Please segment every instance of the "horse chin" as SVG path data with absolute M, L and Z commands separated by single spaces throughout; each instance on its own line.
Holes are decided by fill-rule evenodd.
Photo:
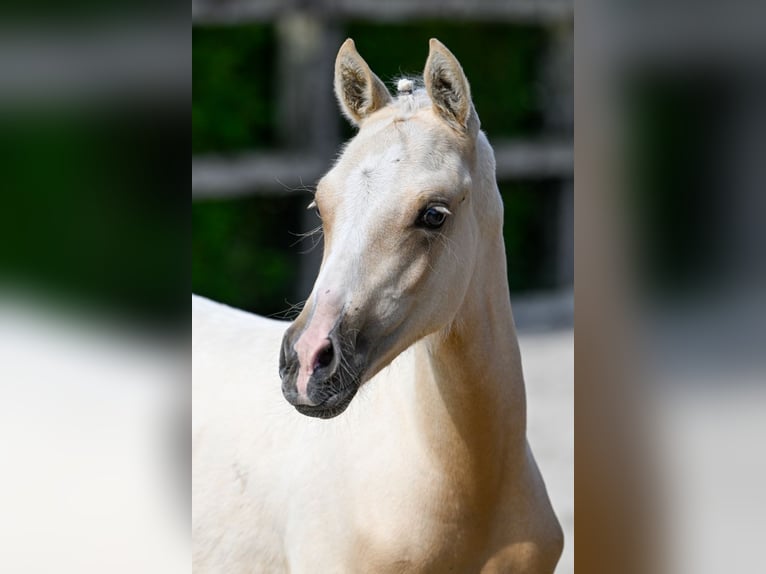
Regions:
M 358 381 L 345 387 L 331 396 L 320 404 L 315 406 L 303 405 L 294 405 L 295 409 L 300 413 L 307 416 L 324 419 L 328 419 L 336 417 L 345 411 L 356 394 L 360 386 Z

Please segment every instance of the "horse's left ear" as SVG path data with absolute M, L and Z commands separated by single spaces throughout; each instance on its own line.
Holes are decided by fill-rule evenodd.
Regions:
M 434 111 L 451 126 L 461 132 L 474 136 L 478 133 L 479 125 L 479 120 L 472 102 L 469 84 L 460 64 L 453 54 L 438 39 L 432 38 L 429 43 L 430 50 L 424 71 L 424 80 L 427 92 L 433 104 Z

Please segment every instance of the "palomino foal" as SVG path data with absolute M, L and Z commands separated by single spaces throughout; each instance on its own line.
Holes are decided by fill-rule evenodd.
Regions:
M 337 54 L 334 87 L 344 113 L 360 130 L 318 185 L 315 200 L 324 225 L 325 251 L 319 276 L 301 315 L 290 325 L 257 317 L 199 298 L 193 298 L 193 551 L 195 573 L 441 573 L 552 573 L 562 549 L 562 534 L 527 442 L 524 383 L 509 299 L 502 229 L 503 210 L 495 179 L 494 156 L 472 104 L 468 82 L 456 58 L 437 40 L 432 40 L 421 89 L 403 80 L 394 99 L 347 39 Z

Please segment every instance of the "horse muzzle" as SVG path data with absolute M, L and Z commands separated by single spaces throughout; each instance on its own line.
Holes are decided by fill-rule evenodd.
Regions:
M 310 352 L 299 353 L 295 346 L 304 334 L 295 335 L 293 327 L 289 328 L 283 337 L 279 365 L 279 370 L 282 381 L 282 392 L 286 400 L 301 414 L 319 418 L 332 418 L 342 413 L 348 406 L 356 394 L 361 384 L 362 373 L 365 362 L 363 353 L 358 352 L 357 338 L 343 335 L 340 323 L 334 326 L 325 339 L 316 341 Z

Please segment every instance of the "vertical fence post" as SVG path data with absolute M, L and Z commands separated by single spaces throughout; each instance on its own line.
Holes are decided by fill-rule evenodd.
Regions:
M 573 26 L 569 20 L 557 24 L 550 29 L 552 41 L 543 70 L 546 100 L 545 121 L 547 131 L 572 135 L 574 128 L 574 112 L 573 108 L 574 76 Z M 557 214 L 557 234 L 555 276 L 557 288 L 570 288 L 574 281 L 574 187 L 571 175 L 559 182 Z
M 324 21 L 320 16 L 306 12 L 294 12 L 283 15 L 277 22 L 278 52 L 278 101 L 279 135 L 281 142 L 295 152 L 304 154 L 308 158 L 319 158 L 328 163 L 335 153 L 339 139 L 338 113 L 335 106 L 332 88 L 335 51 L 339 45 L 339 35 L 334 24 Z M 293 295 L 299 300 L 305 299 L 309 294 L 321 262 L 322 245 L 318 245 L 302 256 L 297 288 Z M 308 210 L 302 217 L 302 234 L 317 227 L 319 222 L 314 213 Z M 315 239 L 309 238 L 304 241 L 305 250 L 309 249 Z M 312 189 L 316 181 L 307 181 L 302 184 Z M 306 203 L 310 203 L 310 195 L 306 193 Z

